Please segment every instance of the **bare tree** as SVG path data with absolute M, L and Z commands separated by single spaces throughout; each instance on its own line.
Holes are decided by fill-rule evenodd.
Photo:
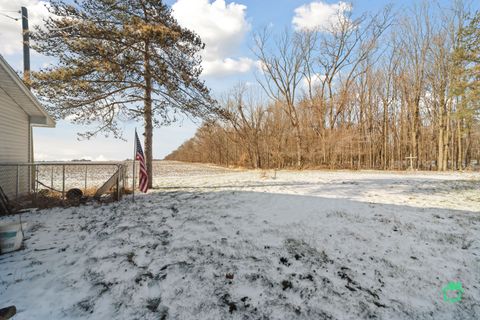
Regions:
M 261 64 L 261 76 L 257 77 L 258 82 L 270 98 L 280 104 L 287 115 L 294 132 L 296 147 L 297 167 L 302 167 L 302 139 L 301 134 L 300 121 L 296 105 L 297 96 L 304 72 L 304 51 L 297 34 L 292 35 L 286 30 L 281 37 L 272 43 L 266 30 L 264 32 L 256 35 L 255 40 L 256 45 L 254 52 Z M 275 51 L 269 50 L 272 45 Z
M 258 95 L 246 86 L 246 85 L 242 83 L 234 87 L 223 103 L 225 108 L 229 113 L 228 121 L 231 125 L 241 140 L 241 141 L 246 147 L 251 163 L 254 168 L 262 168 L 262 162 L 260 146 L 261 142 L 261 134 L 263 119 L 266 113 L 266 111 L 261 102 Z

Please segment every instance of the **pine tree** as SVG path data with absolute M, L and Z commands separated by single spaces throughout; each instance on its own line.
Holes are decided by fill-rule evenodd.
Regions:
M 455 68 L 456 81 L 453 86 L 453 94 L 462 97 L 464 107 L 469 108 L 471 112 L 480 108 L 479 100 L 480 102 L 480 11 L 477 11 L 469 20 L 468 24 L 460 30 L 459 44 L 454 52 L 453 57 Z
M 120 121 L 143 119 L 145 132 L 145 150 L 148 174 L 152 177 L 152 159 L 153 127 L 172 122 L 181 113 L 206 119 L 222 113 L 204 83 L 199 78 L 202 71 L 199 53 L 205 46 L 197 34 L 180 26 L 172 16 L 171 9 L 160 0 L 77 0 L 73 3 L 60 0 L 52 0 L 50 7 L 51 16 L 42 28 L 37 28 L 32 35 L 35 50 L 45 55 L 53 57 L 56 63 L 33 74 L 33 87 L 47 104 L 51 112 L 58 118 L 68 117 L 78 124 L 93 125 L 94 129 L 80 134 L 88 139 L 99 133 L 112 134 L 118 138 L 122 137 Z M 152 178 L 148 186 L 152 188 Z
M 459 26 L 458 39 L 452 55 L 453 66 L 452 71 L 453 76 L 451 89 L 451 95 L 455 102 L 456 106 L 454 117 L 456 118 L 457 141 L 457 165 L 460 169 L 464 164 L 468 166 L 471 160 L 471 150 L 470 146 L 472 139 L 472 129 L 477 119 L 480 108 L 480 11 L 466 18 L 466 24 Z M 462 140 L 466 141 L 462 145 Z M 461 147 L 465 144 L 465 148 Z

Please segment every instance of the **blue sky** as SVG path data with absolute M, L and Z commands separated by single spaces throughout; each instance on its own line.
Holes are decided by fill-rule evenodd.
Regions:
M 219 96 L 240 81 L 255 83 L 254 73 L 257 68 L 251 50 L 252 33 L 265 27 L 272 28 L 274 32 L 310 24 L 328 20 L 329 15 L 343 8 L 347 4 L 337 1 L 269 0 L 240 0 L 235 2 L 226 0 L 167 0 L 167 4 L 173 6 L 175 16 L 180 23 L 200 34 L 208 46 L 203 54 L 204 63 L 204 79 L 215 95 Z M 124 130 L 126 141 L 100 136 L 84 141 L 78 141 L 76 134 L 84 129 L 80 126 L 73 125 L 65 121 L 59 121 L 54 129 L 35 128 L 34 132 L 36 160 L 66 160 L 84 158 L 95 160 L 121 160 L 132 156 L 134 127 L 138 128 L 139 132 L 143 132 L 141 123 L 124 123 Z M 21 23 L 5 16 L 18 17 L 16 12 L 23 4 L 29 9 L 31 24 L 39 24 L 47 14 L 42 1 L 36 0 L 22 0 L 16 1 L 0 0 L 0 52 L 16 70 L 22 70 L 21 41 Z M 176 148 L 187 139 L 193 136 L 200 121 L 193 122 L 186 118 L 181 122 L 155 130 L 154 137 L 154 158 L 162 158 Z M 414 3 L 421 3 L 414 0 L 392 1 L 379 1 L 357 0 L 352 3 L 353 13 L 357 15 L 365 11 L 377 11 L 392 2 L 396 11 L 403 11 Z M 32 69 L 38 69 L 49 60 L 32 52 Z M 447 5 L 450 1 L 440 0 L 441 5 Z M 291 24 L 295 16 L 296 25 Z

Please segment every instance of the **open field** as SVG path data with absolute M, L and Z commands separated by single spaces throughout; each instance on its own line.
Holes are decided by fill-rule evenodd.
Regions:
M 0 306 L 16 304 L 18 311 L 17 319 L 382 319 L 479 319 L 480 313 L 480 175 L 476 173 L 402 173 L 363 171 L 281 171 L 276 173 L 247 170 L 230 170 L 212 166 L 171 162 L 156 162 L 155 188 L 146 195 L 136 195 L 136 204 L 128 197 L 118 203 L 63 209 L 59 208 L 24 214 L 21 218 L 28 223 L 24 250 L 0 256 Z M 442 288 L 452 281 L 462 282 L 465 292 L 461 301 L 454 303 L 443 301 Z M 13 220 L 17 217 L 3 217 L 0 222 Z
M 107 162 L 103 165 L 98 164 L 90 165 L 75 164 L 75 162 L 71 162 L 69 166 L 65 166 L 65 189 L 78 188 L 83 189 L 86 181 L 87 188 L 97 189 L 103 185 L 117 170 L 117 164 L 126 163 L 128 167 L 127 172 L 127 187 L 131 188 L 133 172 L 133 164 L 131 160 L 129 161 Z M 156 175 L 154 178 L 154 183 L 160 185 L 164 185 L 166 177 L 176 179 L 176 177 L 182 177 L 199 174 L 203 176 L 211 174 L 229 173 L 233 171 L 218 167 L 210 166 L 186 165 L 178 166 L 176 162 L 154 161 L 154 170 Z M 63 169 L 61 164 L 44 164 L 37 167 L 38 171 L 39 189 L 51 187 L 57 190 L 61 190 L 63 181 Z M 26 172 L 28 168 L 20 168 Z M 138 171 L 138 160 L 136 164 Z M 14 182 L 12 177 L 12 184 Z

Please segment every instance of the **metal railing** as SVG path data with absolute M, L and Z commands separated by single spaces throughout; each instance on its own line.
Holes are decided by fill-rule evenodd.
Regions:
M 96 195 L 97 191 L 104 186 L 105 183 L 115 177 L 115 182 L 112 186 L 115 193 L 112 194 L 115 199 L 121 199 L 127 187 L 128 171 L 128 164 L 124 162 L 90 162 L 46 162 L 24 163 L 0 163 L 0 184 L 8 198 L 17 202 L 23 198 L 30 197 L 34 201 L 40 192 L 46 193 L 51 192 L 61 195 L 61 199 L 65 201 L 67 190 L 74 189 L 78 189 L 82 190 L 84 195 Z

